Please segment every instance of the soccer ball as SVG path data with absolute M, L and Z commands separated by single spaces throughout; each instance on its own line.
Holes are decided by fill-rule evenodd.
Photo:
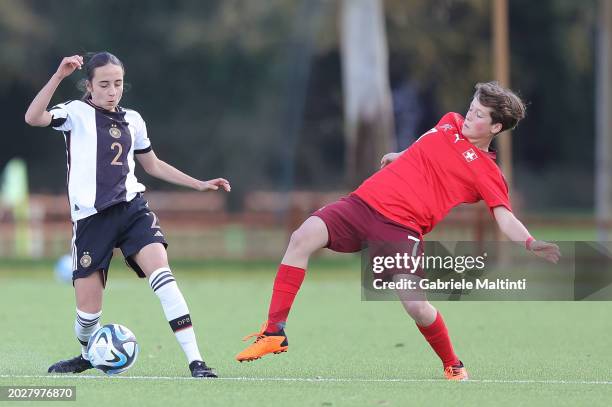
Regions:
M 133 333 L 127 328 L 118 324 L 107 324 L 100 328 L 90 337 L 87 348 L 87 355 L 88 359 L 94 367 L 110 375 L 122 373 L 130 368 L 136 360 L 139 352 L 139 347 L 136 339 Z

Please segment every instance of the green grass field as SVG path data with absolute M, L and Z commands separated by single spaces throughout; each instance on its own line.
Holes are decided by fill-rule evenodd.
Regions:
M 458 354 L 467 366 L 473 380 L 456 384 L 443 380 L 439 361 L 398 302 L 361 302 L 358 258 L 345 257 L 314 261 L 290 317 L 287 331 L 291 347 L 288 353 L 270 356 L 256 362 L 239 364 L 232 358 L 244 345 L 240 338 L 257 330 L 265 318 L 275 267 L 274 263 L 176 263 L 173 268 L 190 309 L 203 354 L 208 364 L 216 368 L 221 378 L 217 380 L 191 379 L 182 353 L 169 328 L 156 297 L 145 282 L 132 275 L 118 262 L 114 263 L 105 297 L 102 322 L 124 324 L 136 334 L 142 350 L 133 369 L 119 377 L 107 377 L 95 370 L 82 376 L 59 377 L 46 375 L 47 366 L 58 360 L 76 355 L 80 349 L 73 335 L 74 309 L 73 287 L 55 282 L 50 263 L 0 262 L 0 385 L 76 385 L 77 402 L 25 402 L 18 405 L 132 405 L 153 406 L 188 405 L 225 406 L 429 406 L 433 405 L 498 406 L 609 406 L 612 399 L 612 302 L 489 302 L 435 303 L 445 317 Z

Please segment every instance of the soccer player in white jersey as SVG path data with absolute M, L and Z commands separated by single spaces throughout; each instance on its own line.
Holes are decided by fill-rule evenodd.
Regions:
M 64 58 L 55 73 L 30 104 L 24 119 L 30 126 L 51 127 L 64 133 L 67 152 L 67 183 L 73 230 L 72 244 L 73 276 L 77 308 L 76 312 L 75 333 L 82 346 L 82 354 L 74 358 L 55 363 L 48 369 L 48 373 L 80 373 L 92 367 L 86 356 L 86 347 L 90 337 L 100 326 L 102 299 L 113 249 L 120 248 L 129 266 L 142 278 L 147 278 L 152 289 L 159 298 L 165 315 L 188 360 L 192 377 L 216 377 L 214 371 L 205 364 L 199 351 L 186 302 L 169 267 L 166 250 L 167 244 L 155 214 L 151 211 L 142 195 L 146 188 L 134 176 L 134 156 L 148 174 L 168 182 L 202 191 L 223 189 L 230 192 L 230 183 L 222 178 L 203 181 L 191 177 L 159 159 L 153 151 L 144 122 L 139 113 L 119 106 L 124 87 L 124 66 L 117 57 L 107 52 L 95 53 L 85 64 L 83 57 L 78 55 Z M 81 100 L 68 101 L 47 109 L 52 96 L 63 79 L 80 68 L 85 68 L 87 91 Z

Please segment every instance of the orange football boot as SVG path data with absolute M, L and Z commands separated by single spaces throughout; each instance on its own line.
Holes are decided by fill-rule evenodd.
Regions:
M 446 379 L 453 381 L 464 381 L 468 380 L 468 374 L 466 369 L 461 361 L 459 361 L 459 364 L 445 367 L 444 372 Z
M 254 333 L 243 338 L 243 342 L 253 337 L 257 337 L 254 342 L 236 356 L 236 360 L 240 362 L 247 361 L 252 361 L 258 359 L 267 354 L 272 353 L 278 354 L 287 351 L 288 347 L 287 337 L 283 329 L 276 333 L 270 333 L 264 331 L 266 325 L 265 323 L 262 327 L 260 332 Z

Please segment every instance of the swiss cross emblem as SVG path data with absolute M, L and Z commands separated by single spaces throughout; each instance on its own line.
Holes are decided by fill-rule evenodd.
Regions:
M 473 161 L 478 158 L 478 155 L 474 152 L 475 151 L 471 148 L 467 150 L 462 154 L 468 163 L 469 162 Z

